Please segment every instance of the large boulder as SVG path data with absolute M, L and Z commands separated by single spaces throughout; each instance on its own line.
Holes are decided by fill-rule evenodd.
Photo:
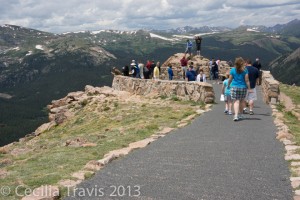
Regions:
M 182 71 L 180 63 L 180 60 L 186 55 L 183 53 L 178 53 L 172 56 L 163 63 L 161 67 L 160 78 L 164 80 L 164 79 L 168 79 L 168 76 L 167 69 L 170 64 L 172 65 L 172 69 L 174 74 L 174 79 L 179 79 L 177 80 L 183 79 L 182 75 Z M 194 56 L 191 58 L 187 58 L 189 59 L 189 63 L 192 62 L 195 64 L 193 65 L 195 69 L 197 68 L 202 69 L 208 79 L 210 77 L 209 66 L 209 62 L 210 60 L 201 56 Z M 219 76 L 223 76 L 227 73 L 225 72 L 230 70 L 230 67 L 226 61 L 220 61 L 219 66 Z

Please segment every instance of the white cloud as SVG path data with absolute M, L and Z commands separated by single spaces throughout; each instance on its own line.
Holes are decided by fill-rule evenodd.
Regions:
M 180 27 L 189 25 L 190 26 L 221 26 L 236 27 L 242 24 L 261 25 L 272 26 L 279 23 L 286 23 L 296 18 L 300 19 L 300 4 L 299 0 L 276 0 L 276 2 L 267 0 L 213 0 L 209 1 L 203 0 L 191 0 L 187 2 L 180 0 L 157 0 L 153 1 L 145 0 L 111 0 L 107 1 L 85 0 L 69 0 L 65 1 L 57 0 L 46 1 L 34 0 L 0 0 L 1 5 L 0 12 L 0 24 L 13 24 L 56 33 L 71 31 L 111 29 L 122 29 L 129 30 L 133 29 L 150 28 L 163 29 Z

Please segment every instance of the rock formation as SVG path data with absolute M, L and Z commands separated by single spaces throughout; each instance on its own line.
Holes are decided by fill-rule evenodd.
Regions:
M 174 75 L 174 79 L 181 80 L 183 79 L 182 75 L 182 71 L 180 63 L 180 59 L 184 56 L 184 53 L 178 53 L 172 56 L 163 63 L 161 67 L 161 79 L 166 80 L 164 79 L 168 79 L 168 74 L 167 69 L 169 64 L 173 65 L 172 66 L 173 71 Z M 193 56 L 190 60 L 189 62 L 193 61 L 192 62 L 195 64 L 193 65 L 195 69 L 196 69 L 198 65 L 203 71 L 206 75 L 207 79 L 208 78 L 210 77 L 209 68 L 209 59 L 201 57 L 202 56 Z M 230 70 L 230 66 L 228 65 L 226 61 L 221 61 L 219 65 L 219 74 L 222 75 L 226 73 L 226 71 Z

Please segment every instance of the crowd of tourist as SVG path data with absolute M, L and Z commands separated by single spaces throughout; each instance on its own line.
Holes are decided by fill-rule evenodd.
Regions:
M 243 119 L 243 114 L 247 113 L 253 116 L 254 101 L 257 100 L 256 85 L 261 85 L 261 64 L 258 57 L 252 66 L 251 60 L 239 57 L 235 59 L 234 64 L 230 63 L 231 69 L 226 72 L 222 87 L 222 97 L 224 97 L 225 107 L 224 113 L 230 115 L 234 115 L 233 121 L 237 121 Z M 160 79 L 161 73 L 161 67 L 160 62 L 154 62 L 154 60 L 148 60 L 146 64 L 132 60 L 130 66 L 125 65 L 120 73 L 126 76 L 130 76 L 135 78 L 159 80 Z M 180 64 L 182 73 L 182 79 L 186 81 L 207 82 L 206 74 L 198 63 L 196 67 L 191 59 L 193 55 L 192 50 L 193 45 L 191 40 L 188 39 L 186 45 L 186 49 L 183 56 L 180 60 Z M 219 71 L 220 59 L 215 60 L 213 57 L 208 63 L 210 80 L 219 80 Z M 202 37 L 198 36 L 195 37 L 196 47 L 196 55 L 200 57 Z M 168 80 L 174 80 L 174 74 L 171 63 L 167 67 Z M 250 107 L 248 112 L 247 105 Z

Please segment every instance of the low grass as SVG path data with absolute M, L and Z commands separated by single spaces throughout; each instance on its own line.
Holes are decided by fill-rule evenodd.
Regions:
M 293 134 L 295 137 L 295 142 L 298 144 L 296 145 L 300 145 L 300 124 L 298 118 L 290 111 L 285 111 L 285 108 L 283 104 L 279 104 L 277 107 L 279 111 L 283 112 L 284 114 L 284 120 L 285 124 L 289 127 L 291 134 Z M 300 87 L 285 85 L 287 84 L 280 84 L 280 90 L 288 96 L 290 97 L 293 103 L 297 107 L 293 111 L 300 113 Z
M 162 100 L 157 99 L 152 101 L 129 104 L 116 101 L 109 101 L 102 105 L 92 104 L 89 102 L 85 102 L 73 118 L 26 142 L 17 142 L 12 148 L 21 152 L 15 155 L 0 153 L 0 165 L 1 169 L 9 173 L 0 183 L 0 188 L 7 186 L 10 188 L 11 192 L 9 196 L 4 196 L 0 194 L 0 199 L 10 200 L 11 199 L 20 199 L 14 191 L 18 188 L 18 194 L 25 194 L 26 190 L 33 189 L 42 185 L 56 185 L 60 180 L 67 179 L 74 179 L 71 175 L 75 172 L 81 170 L 88 161 L 101 159 L 109 151 L 126 147 L 130 143 L 149 137 L 163 127 L 177 127 L 176 123 L 188 116 L 195 113 L 196 107 L 203 108 L 203 103 L 186 102 L 173 98 L 170 100 Z M 97 144 L 93 147 L 85 147 L 67 146 L 68 142 L 76 140 L 83 141 Z M 1 165 L 3 160 L 8 160 L 10 164 L 5 165 Z M 65 189 L 61 187 L 62 196 L 65 196 Z M 87 174 L 86 177 L 90 178 L 93 174 Z
M 287 85 L 285 84 L 280 84 L 280 90 L 290 97 L 295 105 L 299 105 L 300 107 L 300 87 Z

